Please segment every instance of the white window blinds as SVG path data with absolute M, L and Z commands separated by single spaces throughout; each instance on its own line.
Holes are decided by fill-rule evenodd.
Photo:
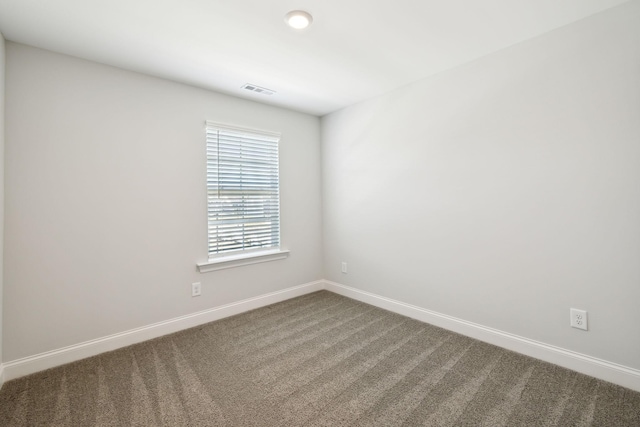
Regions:
M 244 129 L 206 122 L 207 169 L 208 235 L 208 251 L 210 259 L 220 254 L 264 248 L 278 248 L 280 244 L 279 183 L 278 144 L 280 134 Z

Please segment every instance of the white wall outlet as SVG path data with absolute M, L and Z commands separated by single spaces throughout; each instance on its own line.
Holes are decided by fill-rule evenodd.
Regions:
M 197 283 L 192 283 L 192 297 L 200 296 L 201 294 L 201 283 L 199 282 L 195 282 Z
M 347 274 L 347 264 L 346 262 L 342 262 L 341 265 L 341 271 L 343 274 Z
M 570 325 L 575 328 L 586 330 L 588 330 L 588 319 L 586 311 L 572 308 L 570 310 Z

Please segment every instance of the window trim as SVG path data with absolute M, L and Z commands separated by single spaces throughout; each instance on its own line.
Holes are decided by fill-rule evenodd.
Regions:
M 278 260 L 287 258 L 290 254 L 290 250 L 279 249 L 271 250 L 262 250 L 253 252 L 222 256 L 217 258 L 211 258 L 207 262 L 197 263 L 198 272 L 203 273 L 242 266 Z

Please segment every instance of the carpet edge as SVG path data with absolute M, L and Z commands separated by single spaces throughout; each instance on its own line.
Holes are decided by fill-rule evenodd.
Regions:
M 18 359 L 0 364 L 0 388 L 4 382 L 51 368 L 152 339 L 259 308 L 317 291 L 323 290 L 325 281 L 319 280 L 250 298 L 163 321 L 65 347 Z
M 426 309 L 331 281 L 324 280 L 324 289 L 374 306 L 452 331 L 509 350 L 566 368 L 587 375 L 625 387 L 640 392 L 640 370 L 618 364 L 509 333 Z

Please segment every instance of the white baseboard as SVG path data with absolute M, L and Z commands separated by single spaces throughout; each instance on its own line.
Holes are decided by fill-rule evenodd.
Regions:
M 543 343 L 470 322 L 422 308 L 329 281 L 325 281 L 324 289 L 353 299 L 449 330 L 510 350 L 548 362 L 600 379 L 629 388 L 640 392 L 640 370 L 635 369 Z
M 7 381 L 47 369 L 141 342 L 231 316 L 324 289 L 324 281 L 317 281 L 228 304 L 172 319 L 70 346 L 63 348 L 16 360 L 7 362 L 0 366 L 0 387 L 2 382 L 2 368 L 4 368 L 4 379 Z
M 28 357 L 0 364 L 0 387 L 6 381 L 109 351 L 193 327 L 323 289 L 437 326 L 532 357 L 548 362 L 638 391 L 640 391 L 640 370 L 631 368 L 522 337 L 439 313 L 409 304 L 329 281 L 316 281 L 195 313 L 74 345 Z

